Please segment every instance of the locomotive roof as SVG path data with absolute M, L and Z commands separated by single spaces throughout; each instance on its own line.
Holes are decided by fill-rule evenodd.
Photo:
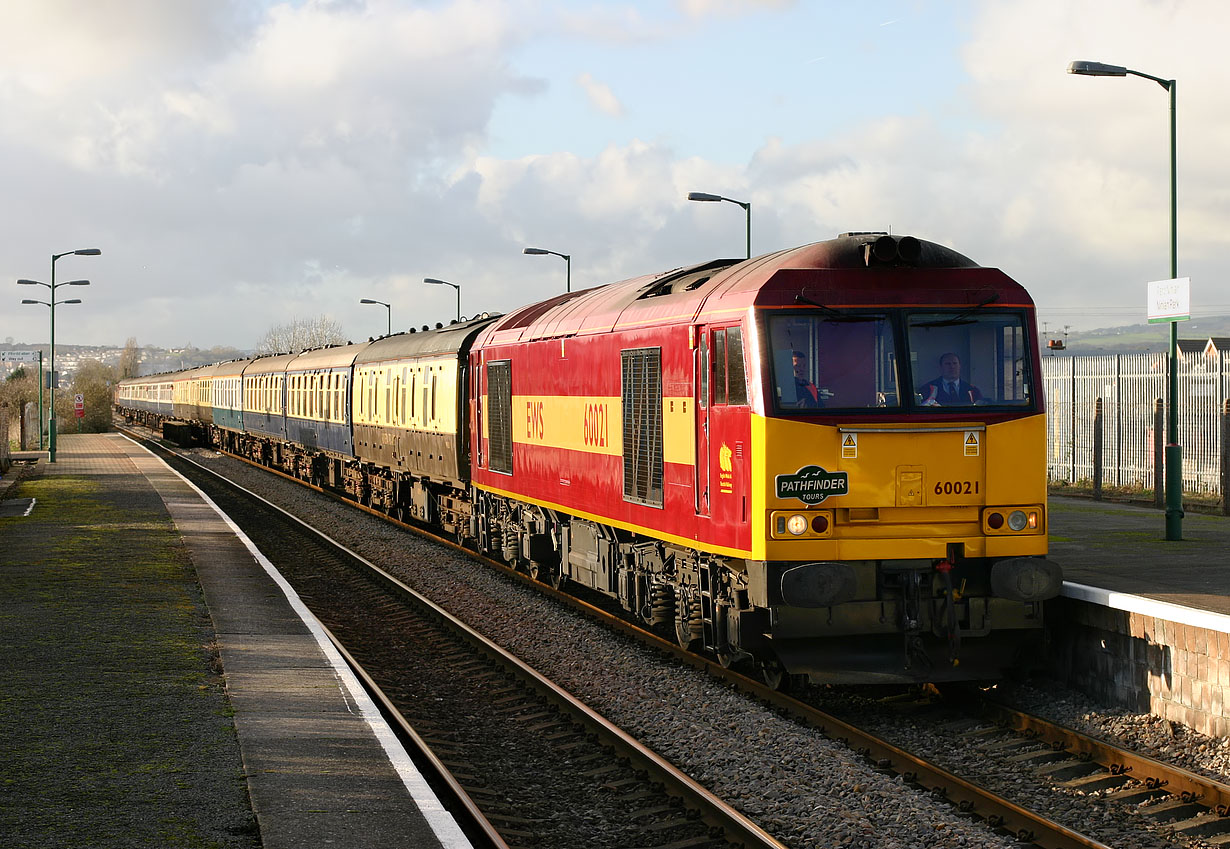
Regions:
M 1031 304 L 1023 288 L 997 270 L 983 268 L 951 248 L 909 236 L 892 236 L 882 233 L 848 233 L 836 238 L 745 260 L 722 259 L 560 296 L 521 308 L 498 320 L 482 335 L 482 346 L 597 333 L 674 323 L 736 316 L 750 306 L 793 306 L 804 291 L 844 296 L 825 305 L 905 303 L 979 303 L 994 293 L 998 303 Z

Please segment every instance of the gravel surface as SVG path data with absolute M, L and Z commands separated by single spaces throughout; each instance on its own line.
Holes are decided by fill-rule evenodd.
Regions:
M 876 772 L 855 753 L 731 690 L 697 671 L 664 658 L 446 548 L 421 539 L 301 487 L 212 452 L 197 450 L 194 457 L 289 510 L 393 573 L 515 653 L 681 767 L 790 846 L 909 847 L 927 846 L 1008 847 L 1019 843 L 960 816 L 955 809 L 897 778 Z M 947 765 L 998 782 L 1003 794 L 1114 847 L 1202 846 L 1182 836 L 1173 836 L 1129 808 L 1090 796 L 1059 792 L 1030 771 L 1004 764 L 932 727 L 885 719 L 884 735 L 906 746 L 945 757 Z M 1140 745 L 1146 752 L 1225 777 L 1230 747 L 1154 718 L 1101 709 L 1078 694 L 1048 683 L 1012 687 L 1036 713 L 1090 733 Z M 875 698 L 855 687 L 829 693 L 849 710 L 874 716 Z M 464 610 L 451 606 L 459 581 L 470 588 Z

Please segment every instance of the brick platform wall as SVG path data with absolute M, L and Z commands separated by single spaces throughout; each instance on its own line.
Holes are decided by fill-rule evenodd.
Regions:
M 1047 615 L 1052 625 L 1051 656 L 1052 674 L 1101 701 L 1139 712 L 1149 712 L 1213 736 L 1230 735 L 1230 634 L 1224 629 L 1174 621 L 1147 613 L 1115 608 L 1071 598 L 1060 598 L 1048 604 Z

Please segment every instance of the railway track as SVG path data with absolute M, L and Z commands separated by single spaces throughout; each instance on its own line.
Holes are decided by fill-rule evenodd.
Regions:
M 397 726 L 420 747 L 463 811 L 487 845 L 515 847 L 632 846 L 710 849 L 734 845 L 750 849 L 784 849 L 783 845 L 635 739 L 621 731 L 564 690 L 383 570 L 252 494 L 193 469 L 180 468 L 244 529 L 320 620 Z
M 880 771 L 893 772 L 912 783 L 948 800 L 964 817 L 983 821 L 1000 833 L 1011 835 L 1019 843 L 1048 847 L 1094 847 L 1120 844 L 1116 841 L 1105 844 L 1074 829 L 1066 827 L 1020 805 L 977 786 L 977 781 L 964 779 L 879 737 L 796 699 L 778 693 L 753 680 L 723 668 L 718 664 L 680 649 L 673 643 L 632 624 L 613 614 L 553 590 L 522 575 L 517 575 L 522 582 L 630 636 L 733 686 L 841 742 L 864 757 Z M 972 738 L 962 738 L 963 745 L 975 745 L 983 732 L 970 727 L 954 733 L 973 732 Z M 1146 842 L 1140 845 L 1159 845 Z
M 1017 762 L 1051 776 L 1060 786 L 1084 792 L 1109 791 L 1102 797 L 1114 803 L 1138 806 L 1143 815 L 1168 824 L 1173 832 L 1219 844 L 1230 844 L 1230 785 L 1089 736 L 993 700 L 981 699 L 975 704 L 979 715 L 995 724 L 970 727 L 965 734 L 979 738 L 982 745 L 1014 746 L 1013 738 L 1025 741 L 1017 753 Z

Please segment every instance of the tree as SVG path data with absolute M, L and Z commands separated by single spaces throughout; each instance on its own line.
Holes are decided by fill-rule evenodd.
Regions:
M 17 439 L 20 451 L 33 437 L 33 444 L 37 447 L 37 432 L 31 435 L 20 432 L 25 423 L 23 414 L 26 404 L 38 401 L 38 386 L 35 374 L 27 371 L 24 366 L 17 369 L 0 384 L 0 407 L 4 408 L 10 426 L 19 428 Z M 0 434 L 0 438 L 9 439 L 11 434 Z
M 117 370 L 119 380 L 140 376 L 140 369 L 141 353 L 135 337 L 129 337 L 121 354 Z
M 72 386 L 68 389 L 59 391 L 56 398 L 57 427 L 58 433 L 87 432 L 104 432 L 110 430 L 114 388 L 116 381 L 116 369 L 97 360 L 83 360 L 73 376 Z M 84 417 L 80 420 L 75 417 L 74 396 L 78 394 L 82 395 L 84 403 Z
M 290 323 L 274 326 L 268 330 L 256 349 L 258 354 L 295 353 L 312 348 L 345 343 L 346 339 L 342 332 L 340 323 L 325 314 L 309 319 L 294 318 Z

